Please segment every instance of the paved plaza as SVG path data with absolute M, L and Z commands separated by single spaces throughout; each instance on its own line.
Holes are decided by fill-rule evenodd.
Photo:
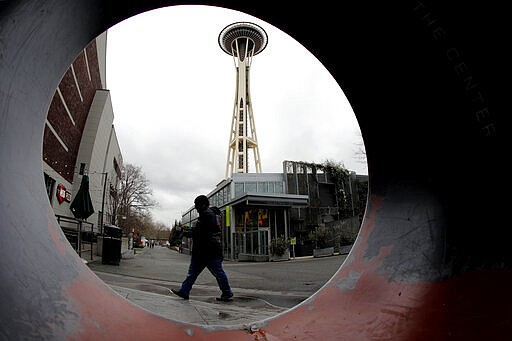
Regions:
M 239 325 L 248 326 L 254 323 L 277 315 L 299 304 L 319 289 L 335 273 L 346 257 L 345 255 L 320 258 L 309 257 L 280 262 L 251 263 L 224 261 L 224 267 L 235 295 L 232 302 L 219 302 L 214 299 L 220 295 L 215 279 L 206 269 L 198 278 L 188 301 L 180 298 L 170 292 L 170 288 L 179 288 L 187 272 L 190 256 L 165 247 L 138 249 L 133 257 L 122 258 L 119 265 L 101 264 L 101 257 L 97 257 L 87 264 L 92 271 L 115 291 L 131 302 L 155 314 L 177 321 L 201 325 Z

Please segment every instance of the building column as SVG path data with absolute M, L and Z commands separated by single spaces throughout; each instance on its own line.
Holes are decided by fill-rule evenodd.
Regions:
M 283 213 L 285 228 L 285 239 L 288 240 L 288 231 L 287 214 L 286 215 L 287 210 L 285 209 L 284 208 Z

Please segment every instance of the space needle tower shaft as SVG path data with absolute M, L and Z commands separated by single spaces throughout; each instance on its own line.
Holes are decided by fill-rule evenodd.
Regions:
M 219 35 L 219 44 L 222 50 L 233 57 L 236 73 L 236 90 L 229 141 L 226 168 L 226 178 L 231 176 L 234 172 L 239 173 L 249 173 L 249 149 L 253 150 L 255 173 L 261 173 L 262 172 L 255 124 L 250 93 L 250 70 L 252 58 L 259 53 L 266 47 L 268 39 L 266 33 L 262 28 L 255 24 L 246 22 L 239 22 L 226 26 Z

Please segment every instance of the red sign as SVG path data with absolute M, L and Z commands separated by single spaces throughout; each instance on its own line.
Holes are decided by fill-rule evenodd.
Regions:
M 60 183 L 57 187 L 56 195 L 59 203 L 60 204 L 65 201 L 66 201 L 66 188 L 61 184 Z

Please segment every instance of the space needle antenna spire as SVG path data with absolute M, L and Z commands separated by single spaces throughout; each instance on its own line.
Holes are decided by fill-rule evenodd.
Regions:
M 230 134 L 226 167 L 226 178 L 231 177 L 233 173 L 249 173 L 249 149 L 253 149 L 255 173 L 261 173 L 261 162 L 259 152 L 251 98 L 250 94 L 249 77 L 252 58 L 264 50 L 268 41 L 268 37 L 265 31 L 259 26 L 253 23 L 247 22 L 236 22 L 225 27 L 220 33 L 218 39 L 219 44 L 222 50 L 233 57 L 236 71 L 236 90 Z

